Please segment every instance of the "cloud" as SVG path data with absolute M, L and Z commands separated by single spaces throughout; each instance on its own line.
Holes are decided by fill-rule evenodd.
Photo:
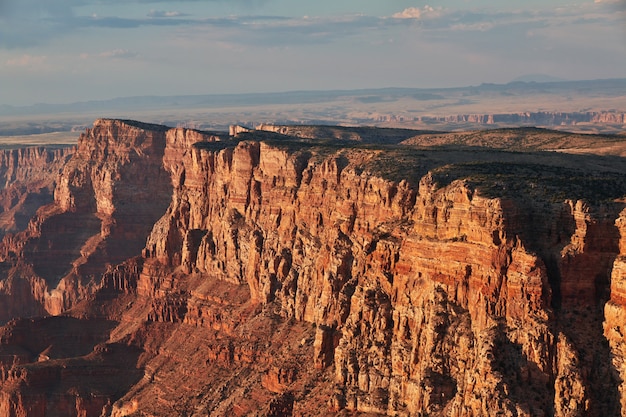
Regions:
M 138 52 L 131 51 L 127 49 L 123 49 L 119 48 L 120 49 L 115 49 L 93 54 L 87 53 L 83 53 L 78 56 L 82 59 L 103 58 L 108 59 L 131 59 L 135 58 L 139 56 Z
M 118 29 L 137 29 L 143 27 L 178 27 L 185 32 L 190 40 L 201 37 L 210 41 L 226 41 L 230 44 L 261 46 L 272 46 L 319 44 L 359 36 L 363 38 L 384 35 L 384 31 L 403 30 L 409 25 L 424 38 L 444 39 L 450 36 L 447 31 L 472 33 L 487 32 L 514 25 L 525 28 L 524 33 L 556 24 L 575 24 L 575 18 L 583 17 L 589 20 L 590 16 L 582 7 L 563 8 L 565 10 L 545 9 L 538 14 L 528 10 L 504 11 L 482 9 L 452 9 L 428 6 L 407 8 L 388 17 L 353 15 L 295 18 L 283 16 L 263 16 L 255 15 L 223 17 L 195 17 L 175 10 L 177 5 L 191 0 L 170 1 L 171 10 L 152 9 L 141 18 L 123 14 L 123 8 L 119 6 L 120 12 L 112 16 L 75 15 L 76 6 L 95 4 L 102 0 L 21 0 L 18 7 L 18 0 L 0 0 L 0 4 L 15 6 L 22 12 L 13 12 L 18 18 L 4 20 L 0 15 L 0 48 L 14 48 L 42 45 L 61 36 L 68 36 L 77 31 L 85 31 L 93 28 Z M 110 0 L 117 4 L 157 3 L 157 0 Z M 270 0 L 232 0 L 239 5 L 259 5 Z M 610 12 L 606 11 L 592 17 L 599 19 L 612 19 Z M 626 0 L 594 0 L 603 3 L 625 4 Z M 34 12 L 41 5 L 45 18 L 34 17 Z M 589 0 L 588 8 L 603 9 Z
M 214 42 L 219 41 L 226 42 L 231 45 L 276 48 L 305 45 L 326 44 L 342 39 L 359 37 L 371 30 L 385 29 L 385 20 L 380 18 L 360 15 L 350 15 L 352 16 L 329 17 L 312 17 L 292 18 L 272 16 L 257 16 L 235 17 L 218 21 L 210 20 L 204 20 L 186 30 L 183 36 L 189 41 L 200 37 Z
M 83 0 L 56 0 L 52 1 L 48 0 L 0 0 L 0 17 L 21 18 L 36 18 L 34 16 L 46 18 L 51 17 L 55 18 L 72 15 L 73 8 L 81 4 Z
M 111 0 L 110 3 L 123 3 L 121 4 L 136 3 L 142 4 L 163 3 L 165 2 L 170 3 L 190 3 L 207 2 L 207 1 L 216 3 L 219 2 L 225 2 L 225 0 L 166 0 L 168 1 L 160 0 Z M 233 4 L 238 4 L 245 7 L 258 7 L 266 4 L 271 0 L 228 0 L 228 3 Z M 101 2 L 101 0 L 81 0 L 82 3 L 88 4 L 92 4 Z
M 73 7 L 80 0 L 4 0 L 0 9 L 0 47 L 9 49 L 35 46 L 44 43 L 49 39 L 72 31 L 71 26 L 67 24 L 73 17 Z
M 461 23 L 453 25 L 449 28 L 452 30 L 459 31 L 476 31 L 485 32 L 491 30 L 496 26 L 491 22 L 478 22 L 480 23 L 468 24 L 463 24 Z
M 115 50 L 106 51 L 99 54 L 97 55 L 104 58 L 110 58 L 125 59 L 134 58 L 138 56 L 139 55 L 137 52 L 133 52 L 126 49 L 113 49 Z
M 594 4 L 604 7 L 605 6 L 619 13 L 624 12 L 626 12 L 626 0 L 594 0 Z
M 71 23 L 74 28 L 92 28 L 131 29 L 146 26 L 183 26 L 196 25 L 201 23 L 204 19 L 197 19 L 179 18 L 175 19 L 147 17 L 145 18 L 132 18 L 113 16 L 107 16 L 94 15 L 90 16 L 83 16 L 72 19 Z M 216 25 L 226 19 L 207 19 L 206 21 L 213 21 Z
M 392 17 L 398 19 L 414 19 L 431 18 L 440 16 L 442 9 L 438 8 L 436 9 L 426 4 L 422 9 L 415 7 L 411 7 L 407 8 L 400 12 L 393 14 Z
M 48 57 L 44 55 L 37 55 L 24 54 L 12 57 L 6 60 L 3 66 L 0 62 L 0 70 L 3 68 L 12 72 L 20 73 L 41 73 L 48 72 L 54 67 L 50 63 Z
M 155 10 L 151 10 L 147 15 L 148 17 L 157 18 L 167 18 L 176 17 L 187 16 L 187 14 L 182 13 L 178 11 L 171 11 Z
M 209 1 L 215 3 L 225 1 L 223 0 L 133 0 L 108 0 L 104 2 L 101 0 L 0 0 L 0 12 L 15 10 L 26 7 L 32 8 L 34 6 L 41 8 L 48 9 L 67 10 L 76 7 L 95 5 L 104 3 L 131 4 L 133 3 L 138 4 L 173 3 L 196 3 Z M 260 6 L 267 4 L 270 0 L 227 0 L 231 4 L 237 4 L 243 7 Z
M 10 67 L 19 68 L 35 68 L 43 66 L 47 60 L 47 56 L 34 56 L 27 54 L 25 54 L 18 57 L 11 58 L 6 61 L 6 66 Z

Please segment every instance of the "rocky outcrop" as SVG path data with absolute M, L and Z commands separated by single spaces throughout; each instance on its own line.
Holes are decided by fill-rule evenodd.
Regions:
M 626 343 L 624 326 L 626 322 L 626 299 L 625 295 L 626 271 L 626 211 L 622 211 L 616 222 L 620 235 L 619 244 L 619 255 L 615 260 L 610 278 L 610 299 L 605 308 L 604 334 L 608 340 L 611 348 L 611 356 L 612 362 L 619 376 L 621 383 L 619 389 L 619 394 L 621 409 L 626 410 L 626 388 L 623 381 L 626 381 L 626 364 L 624 358 L 626 358 Z
M 68 369 L 58 389 L 65 404 L 75 404 L 84 394 L 72 395 L 73 363 L 101 363 L 110 383 L 123 375 L 120 364 L 131 371 L 131 383 L 113 395 L 101 388 L 103 402 L 91 405 L 105 415 L 218 415 L 309 416 L 339 413 L 405 416 L 428 415 L 465 416 L 599 416 L 624 414 L 622 312 L 620 265 L 624 258 L 623 203 L 601 200 L 543 197 L 535 191 L 503 192 L 517 180 L 497 171 L 482 176 L 495 176 L 498 194 L 473 177 L 455 175 L 453 170 L 434 171 L 418 179 L 394 180 L 403 170 L 433 163 L 426 151 L 402 150 L 391 171 L 379 163 L 391 148 L 370 146 L 346 147 L 271 132 L 239 132 L 236 138 L 124 121 L 100 120 L 81 137 L 75 156 L 64 167 L 52 203 L 41 208 L 26 232 L 5 238 L 7 274 L 2 283 L 7 298 L 18 293 L 39 303 L 39 314 L 63 312 L 86 321 L 108 319 L 103 339 L 90 339 L 83 351 L 52 359 L 46 368 L 32 363 L 62 348 L 35 345 L 25 336 L 0 338 L 12 368 L 4 377 L 0 407 L 13 411 L 37 394 L 39 410 L 52 408 L 49 398 L 39 392 L 52 381 L 29 385 L 30 379 Z M 119 362 L 103 354 L 107 349 L 127 351 Z M 467 157 L 493 160 L 473 148 Z M 610 192 L 626 194 L 617 181 Z M 85 406 L 79 415 L 100 415 Z M 45 415 L 34 409 L 24 415 Z

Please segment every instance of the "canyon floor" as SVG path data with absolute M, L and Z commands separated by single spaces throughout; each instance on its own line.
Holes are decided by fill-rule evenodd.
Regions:
M 253 129 L 234 126 L 230 132 L 213 132 L 117 119 L 98 119 L 69 147 L 63 138 L 54 146 L 0 149 L 0 415 L 11 417 L 208 416 L 626 416 L 626 158 L 626 137 L 622 134 L 582 134 L 529 127 L 453 132 L 375 127 L 296 125 L 260 125 Z

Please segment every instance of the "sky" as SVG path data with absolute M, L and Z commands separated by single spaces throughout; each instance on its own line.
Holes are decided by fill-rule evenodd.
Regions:
M 190 0 L 168 1 L 140 0 L 0 0 L 0 104 L 21 106 L 39 103 L 65 103 L 121 97 L 294 91 L 397 87 L 448 87 L 507 82 L 529 74 L 543 74 L 566 80 L 626 78 L 626 0 L 536 0 L 514 1 L 492 0 L 312 0 Z

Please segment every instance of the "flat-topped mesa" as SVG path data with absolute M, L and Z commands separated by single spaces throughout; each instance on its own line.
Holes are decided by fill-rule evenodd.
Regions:
M 170 148 L 191 149 L 193 145 L 208 142 L 214 142 L 230 139 L 224 133 L 206 132 L 185 128 L 178 127 L 169 129 L 166 133 L 166 140 L 167 144 L 166 148 Z
M 242 133 L 246 133 L 252 131 L 253 129 L 244 126 L 238 125 L 230 125 L 229 128 L 229 136 L 234 137 L 236 137 Z
M 288 134 L 289 130 L 289 126 L 284 126 L 272 124 L 262 123 L 255 127 L 256 130 L 272 132 L 283 134 Z

